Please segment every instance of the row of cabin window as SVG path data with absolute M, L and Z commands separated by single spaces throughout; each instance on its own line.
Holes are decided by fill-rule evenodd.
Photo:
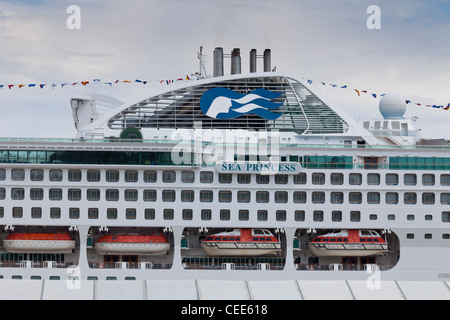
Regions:
M 89 170 L 85 173 L 87 182 L 101 182 L 101 170 Z M 139 182 L 139 171 L 135 170 L 126 170 L 124 173 L 124 182 Z M 116 170 L 106 170 L 104 179 L 108 182 L 120 182 L 120 172 Z M 326 183 L 326 177 L 325 173 L 311 173 L 311 183 L 315 185 L 322 185 Z M 162 171 L 162 182 L 167 183 L 175 183 L 177 179 L 177 175 L 175 171 Z M 44 181 L 44 169 L 30 169 L 30 181 Z M 344 185 L 344 173 L 330 173 L 330 185 Z M 68 181 L 74 182 L 78 182 L 82 181 L 83 172 L 80 170 L 68 170 Z M 191 171 L 181 171 L 181 183 L 195 183 L 195 172 Z M 418 182 L 417 174 L 408 174 L 403 174 L 403 184 L 407 186 L 415 186 Z M 63 181 L 63 170 L 59 169 L 49 170 L 49 180 L 54 182 Z M 25 181 L 25 169 L 11 169 L 11 179 L 14 181 Z M 367 185 L 381 185 L 381 175 L 378 173 L 367 173 Z M 399 185 L 399 175 L 395 173 L 387 173 L 384 178 L 385 185 Z M 436 182 L 435 174 L 421 174 L 422 185 L 427 186 L 434 186 Z M 202 171 L 200 174 L 200 183 L 214 183 L 214 173 L 211 171 Z M 348 179 L 349 185 L 361 185 L 363 182 L 363 176 L 359 173 L 350 173 Z M 143 181 L 149 183 L 153 183 L 157 182 L 157 171 L 143 171 Z M 237 183 L 242 184 L 252 184 L 252 174 L 237 174 Z M 233 183 L 233 174 L 228 174 L 220 173 L 218 178 L 219 183 L 228 184 Z M 293 184 L 307 184 L 307 177 L 306 173 L 301 173 L 293 176 Z M 289 175 L 280 174 L 274 176 L 274 180 L 275 184 L 289 184 Z M 270 184 L 270 175 L 255 175 L 255 180 L 257 184 Z M 450 186 L 450 174 L 443 174 L 439 177 L 441 186 Z M 6 169 L 0 169 L 0 180 L 6 180 Z
M 233 200 L 233 192 L 228 190 L 220 190 L 217 195 L 219 203 L 231 203 Z M 276 203 L 289 203 L 289 193 L 285 191 L 276 191 L 273 195 L 273 201 Z M 213 202 L 215 197 L 213 191 L 209 190 L 201 190 L 199 193 L 199 200 L 204 203 Z M 308 194 L 304 191 L 295 191 L 292 195 L 292 203 L 307 203 Z M 81 201 L 82 197 L 82 189 L 67 189 L 67 199 L 70 201 Z M 89 201 L 101 201 L 101 190 L 97 189 L 87 189 L 85 198 Z M 105 192 L 105 201 L 120 201 L 120 191 L 117 189 L 107 189 Z M 139 201 L 139 191 L 136 189 L 126 189 L 124 192 L 124 201 Z M 177 197 L 175 190 L 161 190 L 162 202 L 175 202 Z M 195 202 L 195 192 L 192 190 L 182 190 L 180 193 L 180 202 Z M 269 203 L 271 196 L 269 191 L 256 191 L 255 198 L 256 203 Z M 326 193 L 318 191 L 310 194 L 312 204 L 322 204 L 326 202 Z M 348 192 L 348 203 L 353 204 L 359 204 L 363 203 L 363 194 L 360 192 Z M 237 203 L 250 203 L 252 199 L 251 191 L 237 191 Z M 38 188 L 31 188 L 29 199 L 35 201 L 44 200 L 44 189 Z M 144 202 L 153 202 L 157 201 L 157 190 L 143 190 L 142 195 Z M 63 189 L 49 189 L 48 199 L 52 201 L 61 201 L 63 198 Z M 403 199 L 404 204 L 417 204 L 418 200 L 417 192 L 404 192 Z M 436 197 L 435 193 L 425 192 L 421 194 L 422 204 L 432 205 L 436 203 Z M 11 188 L 11 200 L 25 200 L 25 189 L 21 188 Z M 344 204 L 344 192 L 331 192 L 329 202 L 333 204 Z M 367 204 L 380 204 L 381 200 L 381 192 L 367 192 Z M 399 193 L 395 192 L 385 192 L 385 204 L 397 204 L 399 201 Z M 450 205 L 450 193 L 440 193 L 440 204 L 445 205 Z M 6 188 L 0 188 L 0 200 L 6 200 Z
M 110 220 L 114 220 L 118 219 L 119 210 L 116 208 L 107 208 L 106 210 L 102 209 L 106 214 L 106 218 Z M 327 219 L 333 222 L 342 222 L 344 213 L 335 209 Z M 219 218 L 222 222 L 231 220 L 232 214 L 231 210 L 222 208 L 219 212 Z M 138 210 L 135 208 L 128 208 L 124 211 L 126 220 L 133 220 L 137 219 Z M 156 210 L 152 208 L 146 208 L 143 213 L 144 220 L 156 220 Z M 312 220 L 315 222 L 321 222 L 325 221 L 325 213 L 321 210 L 316 210 L 312 212 Z M 249 210 L 238 210 L 237 215 L 239 221 L 249 221 L 252 214 Z M 175 220 L 175 209 L 162 209 L 162 216 L 164 220 Z M 204 221 L 212 220 L 213 214 L 211 209 L 202 209 L 200 212 L 200 219 Z M 194 216 L 194 209 L 182 209 L 181 216 L 182 220 L 193 220 Z M 269 214 L 268 210 L 256 210 L 256 217 L 258 221 L 268 221 Z M 296 210 L 294 213 L 294 221 L 303 222 L 307 219 L 305 210 Z M 88 208 L 87 213 L 88 219 L 99 219 L 100 208 Z M 361 222 L 361 211 L 350 211 L 348 218 L 350 222 Z M 31 219 L 41 219 L 43 215 L 43 210 L 39 207 L 33 207 L 31 210 Z M 286 210 L 276 210 L 275 215 L 276 221 L 287 221 L 288 214 Z M 12 207 L 12 218 L 24 218 L 24 211 L 22 207 Z M 50 219 L 60 219 L 62 212 L 60 207 L 50 208 Z M 80 208 L 69 208 L 68 213 L 69 219 L 80 219 Z M 450 212 L 442 212 L 441 221 L 445 223 L 450 223 Z M 406 215 L 407 221 L 415 221 L 417 215 L 413 214 Z M 369 220 L 374 221 L 378 220 L 378 214 L 369 214 Z M 392 221 L 396 220 L 396 214 L 387 214 L 387 220 Z M 424 218 L 425 221 L 433 221 L 433 215 L 427 214 Z M 5 213 L 3 207 L 0 207 L 0 218 L 4 218 Z M 124 213 L 120 212 L 121 216 Z

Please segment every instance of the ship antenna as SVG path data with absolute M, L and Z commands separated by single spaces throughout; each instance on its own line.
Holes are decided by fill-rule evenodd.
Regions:
M 200 67 L 199 72 L 199 77 L 202 78 L 207 78 L 206 70 L 205 65 L 205 60 L 206 56 L 204 55 L 203 54 L 203 46 L 200 46 L 200 49 L 198 55 L 199 63 Z

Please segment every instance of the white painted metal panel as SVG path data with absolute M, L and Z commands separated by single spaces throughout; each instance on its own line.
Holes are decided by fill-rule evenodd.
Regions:
M 0 300 L 40 300 L 41 296 L 43 281 L 41 280 L 0 280 Z
M 450 293 L 445 283 L 441 281 L 398 281 L 398 283 L 407 300 L 450 300 Z
M 249 281 L 248 283 L 253 300 L 301 300 L 300 293 L 296 285 L 295 281 Z
M 245 281 L 227 281 L 205 280 L 199 280 L 198 285 L 200 297 L 201 300 L 248 300 L 249 296 Z
M 121 281 L 105 280 L 103 281 L 95 281 L 95 295 L 94 300 L 140 300 L 144 299 L 143 281 Z
M 42 298 L 44 300 L 93 300 L 94 286 L 94 281 L 89 281 L 84 280 L 75 282 L 69 281 L 45 281 Z
M 306 300 L 352 300 L 353 297 L 346 282 L 342 280 L 321 281 L 313 280 L 308 280 L 306 281 L 298 281 L 299 286 L 303 297 Z
M 357 281 L 347 281 L 356 300 L 404 300 L 403 296 L 395 281 L 381 281 L 377 282 Z
M 147 281 L 147 299 L 152 300 L 198 300 L 197 292 L 197 288 L 194 280 L 180 280 L 176 281 L 164 280 L 153 280 L 151 281 Z

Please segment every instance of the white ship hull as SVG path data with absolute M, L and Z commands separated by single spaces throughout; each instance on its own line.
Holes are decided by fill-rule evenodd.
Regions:
M 133 254 L 147 255 L 158 254 L 164 254 L 170 250 L 170 243 L 96 243 L 94 247 L 97 253 L 104 255 Z
M 71 253 L 74 248 L 75 250 L 75 241 L 65 241 L 57 240 L 59 241 L 51 240 L 3 240 L 3 246 L 5 250 L 11 253 Z

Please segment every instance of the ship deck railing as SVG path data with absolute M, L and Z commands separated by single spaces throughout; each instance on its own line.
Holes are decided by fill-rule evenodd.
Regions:
M 157 263 L 151 262 L 153 263 L 135 262 L 99 262 L 101 261 L 93 262 L 89 262 L 89 267 L 92 269 L 146 269 L 167 270 L 172 268 L 172 264 L 168 263 Z
M 374 264 L 332 264 L 304 263 L 295 263 L 295 269 L 302 271 L 367 271 L 369 266 L 370 268 Z M 392 269 L 395 265 L 385 264 L 375 264 L 379 267 L 380 271 L 386 271 Z M 335 268 L 334 265 L 339 265 L 339 268 Z
M 80 139 L 58 138 L 0 138 L 0 143 L 4 142 L 9 143 L 65 143 L 72 144 L 103 144 L 107 143 L 122 144 L 136 143 L 149 144 L 166 144 L 175 145 L 179 144 L 204 145 L 216 145 L 208 141 L 183 140 L 183 141 L 169 139 L 144 139 L 140 140 L 136 139 L 120 139 L 116 138 L 106 139 Z M 284 148 L 288 148 L 327 149 L 414 149 L 412 150 L 420 149 L 444 149 L 442 150 L 450 149 L 450 145 L 370 145 L 328 144 L 310 144 L 280 143 L 276 145 Z M 220 143 L 219 146 L 238 146 L 255 147 L 259 146 L 259 143 Z M 266 145 L 269 147 L 272 145 L 268 144 Z
M 71 261 L 62 262 L 52 261 L 14 261 L 10 260 L 12 261 L 0 262 L 0 268 L 45 268 L 66 269 L 70 267 L 77 266 L 79 262 Z

